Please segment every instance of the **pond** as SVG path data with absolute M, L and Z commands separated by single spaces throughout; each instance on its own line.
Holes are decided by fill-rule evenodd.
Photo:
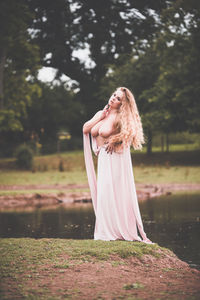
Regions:
M 181 259 L 187 262 L 193 267 L 200 268 L 200 193 L 185 193 L 185 192 L 149 199 L 139 203 L 145 231 L 150 239 L 160 245 L 171 249 Z M 0 237 L 19 237 L 46 238 L 87 239 L 92 239 L 93 235 L 95 219 L 93 209 L 91 204 L 86 203 L 84 204 L 75 204 L 64 206 L 61 204 L 55 208 L 47 209 L 40 208 L 29 211 L 10 211 L 0 213 Z

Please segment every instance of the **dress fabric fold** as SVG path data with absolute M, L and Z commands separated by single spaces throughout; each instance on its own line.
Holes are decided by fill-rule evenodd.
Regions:
M 106 152 L 105 146 L 98 147 L 95 137 L 91 137 L 92 147 L 94 153 L 98 156 L 97 175 L 97 181 L 93 161 L 90 140 L 90 134 L 83 134 L 84 153 L 87 175 L 96 219 L 95 223 L 94 238 L 96 240 L 114 240 L 141 241 L 146 239 L 147 237 L 143 227 L 136 191 L 133 172 L 130 150 L 130 147 L 124 148 L 122 153 L 113 152 L 112 154 Z M 140 236 L 138 234 L 139 230 Z

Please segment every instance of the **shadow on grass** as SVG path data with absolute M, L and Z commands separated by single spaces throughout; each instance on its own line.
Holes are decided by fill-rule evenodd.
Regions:
M 143 166 L 152 165 L 163 165 L 167 167 L 168 166 L 177 166 L 175 165 L 184 166 L 199 166 L 200 164 L 200 150 L 194 150 L 192 151 L 184 151 L 168 152 L 170 153 L 164 152 L 156 152 L 149 155 L 145 153 L 140 153 L 135 151 L 131 153 L 132 159 L 134 165 L 145 165 Z
M 132 161 L 134 166 L 150 166 L 161 165 L 166 167 L 179 165 L 180 166 L 200 166 L 200 150 L 175 151 L 173 152 L 154 152 L 148 156 L 147 153 L 131 150 Z M 85 165 L 83 152 L 80 151 L 78 154 L 71 155 L 71 153 L 64 153 L 62 159 L 64 171 L 85 170 Z M 52 159 L 51 155 L 43 157 L 44 156 L 35 157 L 35 166 L 38 171 L 42 171 L 59 170 L 60 157 L 55 155 Z M 18 170 L 14 158 L 5 158 L 0 160 L 0 170 Z M 97 157 L 93 155 L 95 168 L 97 164 Z

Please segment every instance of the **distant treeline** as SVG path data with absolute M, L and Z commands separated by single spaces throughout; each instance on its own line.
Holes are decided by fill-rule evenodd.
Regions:
M 114 89 L 119 86 L 127 86 L 134 94 L 142 119 L 147 140 L 147 153 L 152 152 L 152 140 L 154 136 L 160 134 L 166 137 L 171 133 L 179 132 L 198 133 L 200 128 L 200 2 L 196 0 L 173 0 L 152 1 L 140 0 L 136 1 L 96 0 L 55 0 L 1 0 L 0 5 L 0 156 L 12 156 L 18 144 L 29 143 L 35 151 L 39 149 L 45 153 L 58 151 L 64 138 L 68 149 L 77 149 L 82 147 L 82 124 L 98 110 L 104 107 L 108 98 Z M 51 67 L 57 70 L 55 78 L 51 84 L 43 83 L 38 80 L 38 71 L 43 67 Z M 85 61 L 80 54 L 82 49 L 89 56 Z M 68 82 L 61 80 L 63 74 L 69 78 Z

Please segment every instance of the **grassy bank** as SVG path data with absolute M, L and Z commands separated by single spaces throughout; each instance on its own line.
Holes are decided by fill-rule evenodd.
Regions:
M 156 244 L 152 245 L 137 242 L 119 241 L 105 242 L 107 241 L 81 240 L 49 239 L 12 238 L 0 239 L 0 299 L 7 299 L 108 299 L 197 299 L 198 291 L 198 274 L 194 270 L 190 269 L 186 263 L 182 262 L 167 248 L 160 247 Z
M 27 185 L 31 184 L 35 185 L 40 184 L 47 184 L 51 185 L 62 184 L 86 184 L 87 182 L 87 176 L 85 171 L 68 171 L 63 172 L 53 171 L 39 172 L 33 173 L 30 171 L 16 171 L 18 170 L 11 171 L 7 171 L 3 170 L 0 174 L 0 184 L 5 185 Z
M 27 299 L 45 299 L 51 296 L 51 299 L 60 299 L 56 297 L 54 298 L 46 287 L 41 287 L 40 282 L 45 271 L 51 266 L 53 271 L 50 276 L 52 281 L 56 272 L 62 275 L 63 271 L 85 263 L 103 262 L 108 261 L 114 266 L 120 264 L 127 264 L 126 260 L 122 263 L 121 259 L 126 259 L 130 257 L 136 257 L 140 258 L 145 254 L 151 255 L 157 258 L 169 251 L 163 247 L 160 254 L 157 249 L 162 249 L 157 245 L 149 245 L 137 242 L 115 241 L 109 243 L 104 241 L 84 240 L 45 239 L 41 239 L 37 240 L 29 238 L 25 238 L 15 239 L 13 238 L 5 239 L 0 239 L 0 274 L 1 282 L 7 282 L 14 283 L 14 289 L 16 293 L 16 296 L 31 297 Z M 30 290 L 30 280 L 35 286 L 39 286 L 37 291 Z M 3 287 L 1 291 L 2 298 L 7 294 Z M 13 294 L 13 289 L 11 288 L 9 293 Z
M 143 151 L 137 151 L 131 150 L 132 157 L 132 161 L 134 166 L 155 166 L 155 165 L 168 167 L 173 166 L 200 166 L 200 149 L 182 150 L 176 147 L 174 147 L 173 151 L 168 152 L 164 152 L 158 151 L 155 147 L 152 154 L 148 155 Z M 68 152 L 64 152 L 60 154 L 56 154 L 40 156 L 36 156 L 34 159 L 34 166 L 33 171 L 40 172 L 50 171 L 54 171 L 59 170 L 59 166 L 62 161 L 62 168 L 66 171 L 81 171 L 85 170 L 85 165 L 83 151 L 70 151 Z M 15 158 L 0 158 L 0 170 L 16 170 Z M 95 166 L 98 159 L 94 155 Z
M 24 186 L 29 185 L 49 185 L 49 192 L 57 192 L 61 191 L 60 187 L 56 189 L 55 185 L 66 185 L 70 184 L 77 185 L 87 185 L 87 175 L 86 175 L 84 159 L 82 151 L 75 151 L 71 152 L 67 152 L 60 155 L 51 155 L 35 157 L 35 168 L 31 171 L 16 170 L 16 168 L 14 159 L 0 159 L 0 185 L 19 185 Z M 133 170 L 136 183 L 154 184 L 165 183 L 200 183 L 200 151 L 196 150 L 180 151 L 177 149 L 170 153 L 160 152 L 155 152 L 149 156 L 142 152 L 133 151 L 132 154 Z M 60 162 L 62 162 L 62 167 L 64 171 L 59 171 Z M 95 166 L 97 162 L 97 158 L 94 156 Z M 31 187 L 30 190 L 23 193 L 32 192 Z M 1 194 L 8 193 L 1 190 Z M 37 189 L 43 190 L 41 186 Z M 21 187 L 21 191 L 26 190 Z M 15 191 L 16 195 L 20 191 Z M 81 189 L 84 190 L 85 186 Z
M 44 261 L 53 262 L 55 263 L 59 261 L 59 255 L 63 253 L 73 260 L 85 261 L 89 261 L 94 258 L 98 260 L 109 260 L 111 255 L 116 255 L 122 258 L 126 258 L 133 256 L 140 258 L 145 254 L 153 255 L 155 257 L 159 257 L 162 255 L 157 252 L 158 249 L 162 249 L 163 253 L 167 253 L 171 251 L 166 248 L 160 247 L 156 244 L 147 244 L 138 242 L 118 241 L 114 241 L 109 243 L 105 241 L 86 240 L 62 239 L 45 238 L 43 239 L 21 238 L 20 239 L 14 238 L 5 238 L 0 240 L 1 266 L 3 272 L 8 272 L 10 267 L 10 276 L 15 267 L 8 262 L 14 261 L 23 272 L 23 265 L 20 267 L 21 262 L 24 261 L 31 263 L 39 264 Z M 4 268 L 4 267 L 9 265 L 9 268 Z
M 27 185 L 34 184 L 32 185 L 46 184 L 52 185 L 61 184 L 87 184 L 87 176 L 85 170 L 79 171 L 64 171 L 66 172 L 53 171 L 39 172 L 33 173 L 29 171 L 19 171 L 15 170 L 11 171 L 2 170 L 0 174 L 0 185 Z M 200 166 L 153 166 L 134 166 L 133 168 L 135 180 L 136 183 L 200 183 Z

